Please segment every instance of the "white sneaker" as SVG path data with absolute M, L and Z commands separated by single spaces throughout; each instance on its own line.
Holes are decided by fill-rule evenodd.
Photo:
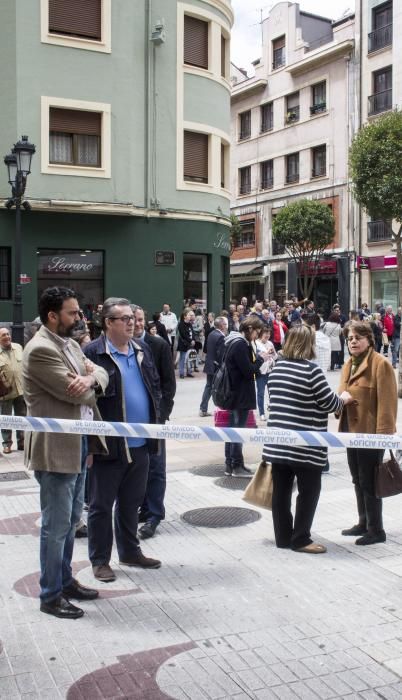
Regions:
M 265 415 L 263 414 L 261 415 L 260 416 L 260 420 L 265 421 L 266 419 Z

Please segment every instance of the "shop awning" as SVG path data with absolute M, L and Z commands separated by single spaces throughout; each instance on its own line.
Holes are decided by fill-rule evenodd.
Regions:
M 263 275 L 263 269 L 262 265 L 259 265 L 255 263 L 245 264 L 233 266 L 230 267 L 230 275 L 232 276 L 243 275 L 247 275 L 253 273 L 253 275 Z

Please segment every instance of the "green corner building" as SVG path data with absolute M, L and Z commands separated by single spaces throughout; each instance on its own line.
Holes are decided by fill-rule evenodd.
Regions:
M 0 7 L 0 49 L 2 68 L 0 76 L 0 153 L 5 156 L 23 133 L 37 146 L 25 194 L 33 210 L 22 213 L 22 268 L 24 321 L 36 317 L 38 296 L 45 287 L 58 284 L 74 287 L 84 309 L 92 307 L 108 296 L 125 296 L 153 313 L 167 301 L 177 313 L 187 298 L 195 298 L 205 309 L 217 311 L 229 302 L 229 149 L 230 107 L 229 48 L 233 14 L 229 0 L 43 0 L 2 0 Z M 14 284 L 15 209 L 8 211 L 4 206 L 11 194 L 5 167 L 0 182 L 0 321 L 11 321 Z

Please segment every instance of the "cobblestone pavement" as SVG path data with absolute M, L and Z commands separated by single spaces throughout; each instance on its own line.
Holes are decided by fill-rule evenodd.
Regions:
M 330 452 L 331 473 L 323 476 L 323 489 L 314 525 L 314 537 L 328 546 L 328 553 L 318 557 L 274 548 L 271 514 L 262 510 L 260 520 L 238 528 L 205 528 L 189 526 L 180 516 L 189 509 L 217 506 L 247 507 L 239 492 L 216 485 L 217 476 L 205 476 L 190 468 L 195 465 L 222 464 L 222 446 L 185 446 L 174 443 L 168 447 L 169 463 L 167 517 L 154 538 L 143 543 L 144 553 L 162 558 L 161 570 L 143 571 L 118 565 L 117 553 L 112 563 L 118 578 L 113 584 L 99 584 L 100 599 L 83 605 L 86 615 L 78 621 L 63 621 L 40 613 L 37 596 L 38 586 L 39 509 L 38 489 L 33 478 L 0 483 L 0 545 L 4 563 L 0 571 L 0 698 L 91 700 L 95 698 L 131 698 L 140 700 L 185 699 L 271 699 L 382 698 L 392 700 L 402 698 L 402 498 L 387 499 L 384 505 L 387 543 L 369 547 L 355 547 L 353 538 L 342 537 L 339 530 L 355 522 L 354 496 L 342 449 Z M 195 419 L 203 381 L 181 382 L 174 417 L 175 422 L 198 423 L 212 419 Z M 75 541 L 75 572 L 81 583 L 94 585 L 85 539 Z M 0 458 L 0 472 L 22 471 L 21 454 L 13 453 L 10 459 Z M 258 448 L 247 448 L 247 463 L 257 464 Z M 335 372 L 330 381 L 334 384 L 339 376 Z

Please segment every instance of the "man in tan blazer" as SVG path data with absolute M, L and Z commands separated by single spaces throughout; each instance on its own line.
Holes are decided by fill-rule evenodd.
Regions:
M 86 437 L 82 435 L 30 432 L 25 441 L 25 462 L 32 469 L 39 484 L 42 516 L 40 547 L 41 576 L 40 581 L 40 611 L 62 618 L 73 619 L 83 616 L 83 610 L 71 604 L 68 599 L 90 600 L 98 597 L 98 592 L 84 587 L 72 576 L 71 564 L 76 526 L 82 511 L 84 493 L 85 467 L 89 444 L 89 452 L 106 452 L 106 445 L 104 439 Z M 39 302 L 39 313 L 43 325 L 26 347 L 23 354 L 23 388 L 29 416 L 39 417 L 92 420 L 101 418 L 96 406 L 96 394 L 102 394 L 108 383 L 108 375 L 106 371 L 86 359 L 77 343 L 70 338 L 79 317 L 79 307 L 75 292 L 63 287 L 51 287 L 44 291 Z
M 0 328 L 0 372 L 8 389 L 8 393 L 4 396 L 0 398 L 0 413 L 4 415 L 9 415 L 24 416 L 26 415 L 26 408 L 23 396 L 21 371 L 22 365 L 22 346 L 17 343 L 12 343 L 10 333 L 8 328 Z M 12 431 L 7 429 L 2 429 L 3 451 L 6 454 L 11 453 L 12 437 Z M 18 450 L 24 450 L 24 433 L 21 431 L 17 431 L 17 444 Z

